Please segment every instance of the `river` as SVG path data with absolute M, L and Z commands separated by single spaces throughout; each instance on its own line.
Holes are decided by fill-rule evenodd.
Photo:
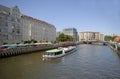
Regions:
M 1 58 L 0 61 L 0 79 L 120 79 L 120 57 L 108 47 L 106 46 L 87 45 L 80 45 L 78 46 L 77 47 L 77 51 L 75 51 L 75 52 L 60 58 L 48 60 L 43 60 L 42 56 L 43 52 L 39 52 L 27 54 L 25 54 L 17 56 L 5 58 Z

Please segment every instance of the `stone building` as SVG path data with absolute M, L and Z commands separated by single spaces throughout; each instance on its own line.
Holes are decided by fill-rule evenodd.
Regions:
M 16 6 L 15 6 L 11 8 L 10 8 L 0 5 L 0 44 L 7 43 L 15 43 L 20 42 L 22 38 L 21 25 L 21 15 L 20 17 L 21 14 L 19 8 Z
M 22 21 L 22 34 L 23 32 L 22 36 L 22 40 L 29 40 L 33 39 L 39 42 L 42 41 L 49 41 L 49 42 L 57 40 L 56 39 L 56 28 L 54 27 L 55 26 L 48 23 L 34 18 L 26 15 L 22 15 L 21 17 Z
M 20 40 L 24 40 L 25 41 L 33 39 L 39 42 L 40 41 L 55 41 L 56 39 L 56 30 L 55 26 L 44 21 L 39 20 L 29 16 L 22 14 L 21 13 L 18 7 L 16 6 L 15 6 L 11 8 L 5 7 L 7 6 L 0 5 L 0 45 L 2 45 L 4 43 L 18 43 L 22 41 Z
M 94 32 L 86 31 L 84 32 L 80 32 L 79 35 L 79 41 L 104 41 L 104 35 L 99 33 L 100 32 Z

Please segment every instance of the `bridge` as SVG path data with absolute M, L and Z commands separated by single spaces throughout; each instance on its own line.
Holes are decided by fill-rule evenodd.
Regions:
M 105 45 L 109 44 L 105 41 L 93 40 L 89 40 L 85 41 L 81 41 L 80 43 L 87 44 L 95 44 L 101 45 Z

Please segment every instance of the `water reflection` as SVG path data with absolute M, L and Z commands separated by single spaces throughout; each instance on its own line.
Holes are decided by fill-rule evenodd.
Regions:
M 59 57 L 61 58 L 42 58 L 43 62 L 46 63 L 57 63 L 64 62 L 64 57 Z

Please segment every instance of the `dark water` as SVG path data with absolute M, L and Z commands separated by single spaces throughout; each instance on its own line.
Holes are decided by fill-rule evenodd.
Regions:
M 0 79 L 120 79 L 120 57 L 108 47 L 107 46 L 103 46 L 85 45 L 80 45 L 77 47 L 77 51 L 61 58 L 60 58 L 49 60 L 42 61 L 42 52 L 40 52 L 28 54 L 8 58 L 0 59 Z

